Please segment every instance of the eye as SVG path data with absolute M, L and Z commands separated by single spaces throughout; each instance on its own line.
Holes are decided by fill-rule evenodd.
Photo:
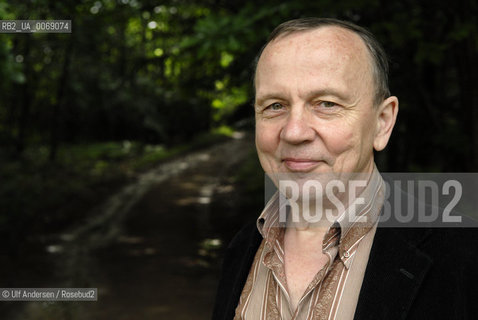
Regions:
M 280 102 L 273 102 L 269 104 L 265 104 L 262 108 L 261 113 L 264 118 L 271 118 L 278 117 L 286 113 L 288 109 L 287 104 Z
M 336 104 L 336 103 L 328 101 L 323 101 L 319 103 L 319 105 L 324 107 L 327 108 L 332 108 L 339 105 Z
M 283 109 L 284 107 L 283 105 L 277 102 L 275 102 L 265 108 L 273 111 L 279 111 Z
M 313 109 L 317 112 L 323 113 L 326 114 L 332 114 L 340 111 L 341 109 L 341 105 L 331 101 L 319 100 L 313 104 Z

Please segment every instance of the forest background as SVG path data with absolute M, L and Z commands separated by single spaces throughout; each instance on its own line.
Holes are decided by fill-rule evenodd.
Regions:
M 352 21 L 371 30 L 385 47 L 390 59 L 390 88 L 400 101 L 399 119 L 388 148 L 378 155 L 377 162 L 381 171 L 416 172 L 476 172 L 478 164 L 478 2 L 470 0 L 448 2 L 425 0 L 383 1 L 379 0 L 305 1 L 166 0 L 162 1 L 142 0 L 55 1 L 51 0 L 12 1 L 0 0 L 0 19 L 71 19 L 73 32 L 69 34 L 0 34 L 0 233 L 3 239 L 1 252 L 13 257 L 38 234 L 58 231 L 82 221 L 84 213 L 140 173 L 166 160 L 231 138 L 237 130 L 253 132 L 252 88 L 251 83 L 253 60 L 272 29 L 284 20 L 308 16 L 333 17 Z M 245 181 L 243 193 L 258 209 L 262 203 L 263 175 L 252 151 L 250 157 L 235 173 L 237 181 Z

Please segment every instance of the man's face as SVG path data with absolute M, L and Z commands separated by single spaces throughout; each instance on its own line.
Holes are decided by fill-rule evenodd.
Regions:
M 347 30 L 336 27 L 324 27 L 310 31 L 294 33 L 280 37 L 267 45 L 258 63 L 255 80 L 256 88 L 255 110 L 256 126 L 256 146 L 262 167 L 268 174 L 285 173 L 332 173 L 371 172 L 373 168 L 373 146 L 377 128 L 378 114 L 373 105 L 375 91 L 370 57 L 365 45 L 359 36 Z

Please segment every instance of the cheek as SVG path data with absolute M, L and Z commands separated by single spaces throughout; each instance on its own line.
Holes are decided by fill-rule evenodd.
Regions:
M 336 126 L 332 128 L 324 128 L 323 132 L 322 137 L 327 148 L 329 153 L 334 156 L 338 156 L 344 153 L 353 148 L 356 144 L 356 137 L 359 134 L 350 127 L 338 127 Z
M 279 169 L 276 167 L 278 166 L 277 161 L 275 158 L 279 142 L 279 132 L 273 126 L 261 124 L 256 124 L 256 135 L 255 137 L 257 153 L 262 167 L 264 171 L 269 173 L 274 172 Z
M 277 148 L 278 144 L 280 131 L 273 126 L 259 123 L 256 126 L 256 134 L 255 138 L 257 150 L 260 156 L 266 154 L 274 154 Z
M 362 149 L 368 146 L 372 147 L 373 143 L 374 121 L 372 114 L 360 114 L 355 117 L 351 117 L 347 119 L 337 119 L 338 121 L 331 122 L 326 126 L 322 126 L 321 135 L 325 143 L 330 154 L 336 157 L 342 156 L 345 157 L 355 154 L 359 156 L 363 151 Z

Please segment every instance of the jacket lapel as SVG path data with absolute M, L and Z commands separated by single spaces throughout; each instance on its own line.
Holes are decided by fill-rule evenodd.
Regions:
M 425 276 L 432 264 L 431 258 L 423 252 L 418 249 L 418 245 L 432 231 L 420 229 L 398 229 L 386 228 L 379 225 L 370 254 L 354 318 L 356 320 L 387 319 L 406 319 L 412 303 Z
M 229 257 L 226 257 L 226 262 L 223 270 L 228 276 L 222 279 L 222 287 L 219 288 L 214 312 L 213 319 L 233 319 L 235 314 L 235 310 L 239 300 L 243 288 L 248 276 L 250 268 L 262 239 L 254 222 L 254 223 L 246 226 L 243 231 L 240 237 L 233 240 L 229 248 L 228 253 Z

